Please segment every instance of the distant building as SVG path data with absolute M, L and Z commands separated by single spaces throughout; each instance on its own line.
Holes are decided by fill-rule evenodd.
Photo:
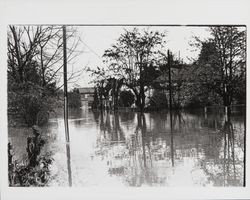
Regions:
M 89 106 L 90 108 L 94 100 L 94 88 L 90 87 L 85 87 L 83 88 L 79 88 L 79 92 L 81 96 L 81 101 L 82 107 L 88 108 Z

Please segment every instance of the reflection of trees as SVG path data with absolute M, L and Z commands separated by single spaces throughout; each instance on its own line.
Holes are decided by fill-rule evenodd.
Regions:
M 170 139 L 171 143 L 170 145 L 171 147 L 171 161 L 173 167 L 174 165 L 174 146 L 173 139 L 174 141 L 173 128 L 173 121 L 172 112 L 170 109 L 170 131 L 171 141 Z M 176 118 L 174 118 L 175 120 L 174 121 L 176 122 Z
M 167 185 L 166 179 L 172 175 L 168 173 L 170 169 L 174 169 L 181 166 L 186 167 L 185 162 L 189 160 L 194 163 L 193 170 L 202 170 L 202 175 L 206 175 L 205 185 L 209 182 L 215 185 L 242 185 L 242 170 L 243 165 L 241 156 L 242 150 L 239 152 L 240 147 L 235 140 L 235 136 L 238 142 L 244 142 L 238 136 L 235 128 L 232 123 L 230 118 L 226 119 L 226 122 L 222 124 L 220 119 L 217 123 L 218 127 L 223 127 L 220 131 L 215 127 L 209 128 L 204 122 L 204 120 L 212 120 L 211 124 L 215 124 L 213 119 L 209 117 L 206 119 L 192 115 L 172 112 L 174 116 L 170 117 L 166 113 L 162 114 L 153 114 L 133 113 L 137 117 L 131 121 L 130 127 L 125 137 L 124 128 L 127 123 L 121 123 L 121 113 L 103 112 L 100 116 L 100 131 L 101 135 L 98 144 L 99 152 L 107 163 L 109 175 L 121 176 L 125 183 L 130 186 L 153 185 Z M 136 127 L 132 128 L 131 124 L 133 124 L 136 120 Z M 203 176 L 197 179 L 202 181 Z M 172 126 L 169 120 L 172 118 Z
M 161 138 L 164 137 L 166 130 L 166 126 L 168 118 L 168 116 L 166 112 L 162 113 L 150 113 L 149 118 L 150 116 L 149 126 L 150 134 L 151 132 L 153 141 L 156 141 L 157 138 Z
M 124 134 L 120 124 L 120 119 L 118 113 L 111 114 L 107 112 L 100 119 L 100 125 L 103 124 L 100 128 L 102 137 L 99 141 L 99 145 L 100 151 L 98 151 L 99 155 L 101 154 L 107 161 L 108 168 L 108 172 L 110 175 L 123 176 L 126 183 L 131 186 L 140 186 L 143 184 L 147 184 L 151 185 L 157 183 L 163 182 L 164 177 L 161 178 L 156 176 L 156 173 L 152 161 L 155 158 L 152 156 L 151 141 L 150 135 L 147 134 L 147 127 L 145 115 L 140 113 L 137 114 L 137 125 L 134 134 L 129 135 L 126 142 Z
M 99 113 L 100 123 L 100 128 L 101 134 L 104 138 L 105 139 L 109 140 L 110 143 L 121 141 L 124 141 L 125 139 L 124 132 L 121 127 L 120 123 L 120 119 L 118 113 L 116 112 L 115 111 L 112 115 L 110 111 L 103 111 Z
M 156 175 L 154 171 L 154 169 L 152 161 L 152 153 L 149 134 L 148 136 L 147 132 L 147 128 L 145 116 L 143 113 L 138 113 L 137 116 L 137 126 L 135 131 L 135 135 L 131 135 L 131 142 L 129 148 L 130 155 L 129 164 L 127 168 L 127 174 L 126 179 L 127 183 L 131 186 L 140 186 L 145 183 L 151 185 L 158 182 L 157 176 Z
M 95 120 L 95 115 L 98 113 L 94 112 L 89 112 L 88 110 L 78 109 L 69 109 L 69 122 L 74 124 L 75 127 L 77 127 L 81 128 L 82 126 L 86 126 L 86 123 L 95 121 L 96 119 Z
M 109 168 L 108 171 L 110 175 L 122 175 L 124 172 L 124 167 L 120 165 L 121 161 L 124 157 L 126 152 L 124 150 L 123 152 L 125 145 L 125 137 L 123 129 L 121 128 L 119 116 L 117 112 L 112 113 L 109 111 L 105 111 L 100 113 L 100 137 L 98 140 L 98 144 L 96 154 L 101 155 L 103 159 L 105 157 L 107 160 L 107 164 Z
M 177 130 L 182 131 L 183 127 L 184 129 L 185 123 L 185 119 L 184 121 L 183 116 L 181 112 L 180 111 L 176 111 L 170 114 L 172 115 L 171 119 L 172 117 L 172 122 L 169 123 L 172 123 L 172 132 L 173 130 L 174 129 L 179 129 Z
M 97 124 L 98 124 L 100 115 L 100 112 L 95 110 L 92 110 L 94 119 Z
M 217 130 L 217 129 L 221 129 L 223 126 L 223 122 L 219 120 L 219 116 L 217 112 L 217 114 L 212 113 L 214 114 L 210 114 L 210 115 L 205 117 L 201 124 L 204 128 L 205 127 Z
M 128 111 L 130 112 L 121 112 L 119 113 L 121 122 L 127 122 L 125 123 L 132 122 L 133 122 L 135 118 L 135 112 Z
M 230 117 L 230 113 L 226 117 L 223 128 L 220 133 L 221 135 L 217 137 L 216 136 L 217 140 L 212 140 L 218 143 L 210 146 L 209 150 L 213 152 L 211 156 L 215 159 L 211 160 L 207 156 L 201 161 L 202 167 L 204 171 L 208 177 L 208 180 L 212 182 L 216 186 L 242 186 L 243 182 L 243 161 L 241 157 L 242 152 L 241 152 L 239 147 L 235 145 L 235 131 L 232 123 Z M 221 147 L 221 149 L 214 150 L 217 146 L 217 148 Z M 217 144 L 221 141 L 221 145 Z M 217 156 L 215 155 L 217 151 Z
M 119 116 L 117 112 L 114 112 L 112 123 L 113 131 L 111 131 L 112 135 L 111 139 L 114 143 L 118 141 L 125 141 L 125 138 L 124 133 L 122 129 L 120 124 L 120 120 Z

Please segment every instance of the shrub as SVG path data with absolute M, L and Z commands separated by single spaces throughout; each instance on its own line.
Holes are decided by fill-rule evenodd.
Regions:
M 128 90 L 129 91 L 124 90 L 126 91 L 122 91 L 120 94 L 120 99 L 119 103 L 120 101 L 120 106 L 125 107 L 132 107 L 130 106 L 134 103 L 135 99 L 134 96 L 132 92 Z
M 14 114 L 19 114 L 23 119 L 26 124 L 30 127 L 36 124 L 39 125 L 46 123 L 49 117 L 49 112 L 53 110 L 52 109 L 54 104 L 55 95 L 49 90 L 40 86 L 34 84 L 30 82 L 26 82 L 28 83 L 18 84 L 12 84 L 8 89 L 8 110 L 12 112 L 14 112 Z
M 49 167 L 53 160 L 50 152 L 45 154 L 41 155 L 41 150 L 45 144 L 46 141 L 40 137 L 40 134 L 36 127 L 34 127 L 33 130 L 34 137 L 27 137 L 27 159 L 21 163 L 17 163 L 17 161 L 13 161 L 12 146 L 9 142 L 8 145 L 8 160 L 9 172 L 8 170 L 9 184 L 11 186 L 46 186 L 49 180 L 50 176 L 50 172 Z
M 78 89 L 76 88 L 75 88 L 70 92 L 68 94 L 68 106 L 71 108 L 80 108 L 81 106 L 81 96 Z
M 166 96 L 163 92 L 159 91 L 158 92 L 157 90 L 153 92 L 153 96 L 150 99 L 149 104 L 149 108 L 153 108 L 158 109 L 163 108 L 167 108 L 168 104 L 168 102 Z

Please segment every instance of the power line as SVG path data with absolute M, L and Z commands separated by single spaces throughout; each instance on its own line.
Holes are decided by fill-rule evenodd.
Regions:
M 91 47 L 84 42 L 82 41 L 83 44 L 93 53 L 100 59 L 102 60 L 102 57 L 97 54 Z

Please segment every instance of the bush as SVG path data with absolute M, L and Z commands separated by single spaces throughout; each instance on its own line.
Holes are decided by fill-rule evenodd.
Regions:
M 169 107 L 168 106 L 168 102 L 166 96 L 166 94 L 162 93 L 164 92 L 158 91 L 157 90 L 153 92 L 153 96 L 150 98 L 149 103 L 149 108 L 160 109 Z
M 35 83 L 28 82 L 27 83 L 19 84 L 12 84 L 8 89 L 8 110 L 15 114 L 16 115 L 20 115 L 26 124 L 30 127 L 36 124 L 38 125 L 42 125 L 48 121 L 49 116 L 49 112 L 53 110 L 52 108 L 53 108 L 55 96 L 52 91 L 48 90 L 49 89 L 33 84 Z
M 40 137 L 38 130 L 34 129 L 33 130 L 34 137 L 28 137 L 27 140 L 27 159 L 25 160 L 21 163 L 17 163 L 17 161 L 13 161 L 12 146 L 9 142 L 8 145 L 8 164 L 9 168 L 8 172 L 9 182 L 9 186 L 46 186 L 48 183 L 50 176 L 50 172 L 49 167 L 53 160 L 51 157 L 51 153 L 48 153 L 41 155 L 41 150 L 44 146 L 46 141 Z
M 135 99 L 134 96 L 132 92 L 128 90 L 129 91 L 124 90 L 126 91 L 122 91 L 120 94 L 120 96 L 119 103 L 121 107 L 132 107 L 130 106 L 134 103 Z
M 80 108 L 81 106 L 81 96 L 78 89 L 76 88 L 74 88 L 73 91 L 69 92 L 68 95 L 68 106 L 71 108 Z

